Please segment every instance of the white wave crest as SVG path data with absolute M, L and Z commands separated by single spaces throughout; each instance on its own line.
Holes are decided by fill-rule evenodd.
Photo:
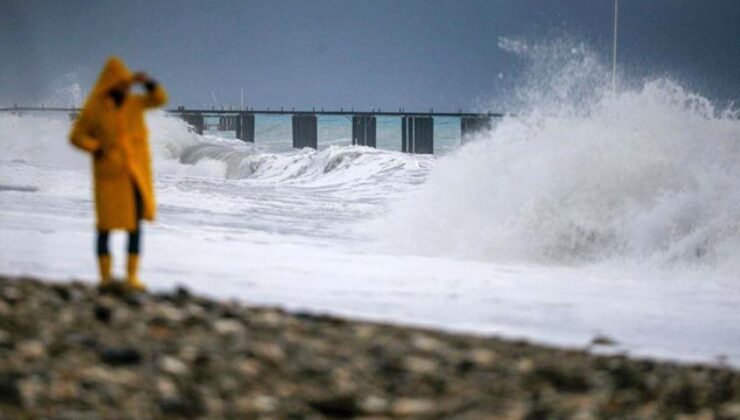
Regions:
M 510 262 L 521 261 L 549 264 L 587 264 L 612 261 L 640 264 L 647 262 L 659 267 L 709 267 L 738 272 L 740 255 L 740 125 L 735 112 L 715 110 L 710 100 L 689 92 L 673 82 L 664 79 L 645 82 L 641 88 L 615 94 L 595 87 L 587 101 L 559 96 L 560 104 L 552 98 L 542 106 L 537 101 L 517 117 L 507 117 L 487 134 L 448 157 L 439 160 L 424 186 L 404 201 L 392 207 L 390 214 L 375 225 L 376 234 L 401 248 L 418 253 Z M 585 91 L 587 86 L 569 86 L 568 91 Z M 581 70 L 587 73 L 600 66 L 582 65 Z M 528 50 L 518 44 L 509 47 L 519 52 Z M 554 74 L 551 80 L 557 84 L 563 74 Z M 564 67 L 571 76 L 578 66 Z M 591 81 L 598 78 L 586 76 L 580 80 Z M 578 59 L 580 64 L 597 61 Z M 541 80 L 534 87 L 542 90 Z

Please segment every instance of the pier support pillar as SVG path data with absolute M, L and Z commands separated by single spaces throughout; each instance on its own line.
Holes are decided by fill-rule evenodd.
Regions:
M 464 144 L 472 139 L 472 136 L 480 132 L 491 130 L 491 118 L 486 116 L 477 116 L 475 117 L 461 117 L 460 121 L 461 123 L 461 143 Z
M 306 115 L 292 115 L 292 129 L 293 147 L 298 149 L 308 147 L 317 149 L 317 116 L 310 114 Z
M 352 122 L 352 145 L 359 145 L 363 146 L 376 147 L 376 117 L 372 115 L 353 115 Z
M 219 117 L 219 131 L 236 131 L 236 121 L 239 116 L 232 115 L 223 116 Z
M 425 116 L 404 116 L 402 119 L 402 151 L 406 153 L 429 154 L 433 154 L 434 149 L 433 144 L 433 118 Z
M 255 139 L 255 118 L 254 114 L 243 112 L 238 114 L 235 118 L 235 122 L 236 138 L 246 142 L 254 143 Z
M 70 121 L 74 122 L 79 116 L 79 112 L 71 112 L 70 111 L 69 116 Z
M 203 115 L 199 113 L 184 113 L 186 114 L 181 114 L 181 118 L 188 124 L 193 127 L 194 131 L 198 134 L 202 135 L 204 131 L 205 125 L 205 120 Z

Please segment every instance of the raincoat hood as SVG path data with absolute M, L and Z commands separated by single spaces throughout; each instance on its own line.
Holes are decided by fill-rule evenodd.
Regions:
M 117 57 L 110 57 L 106 63 L 93 89 L 96 94 L 105 93 L 118 83 L 125 81 L 130 82 L 132 78 L 132 74 L 121 59 Z

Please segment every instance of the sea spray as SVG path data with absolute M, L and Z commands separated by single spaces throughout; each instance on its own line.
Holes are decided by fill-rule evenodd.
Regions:
M 687 90 L 668 79 L 645 80 L 640 87 L 616 93 L 605 88 L 608 79 L 596 56 L 581 45 L 570 48 L 556 41 L 553 47 L 507 47 L 528 56 L 534 62 L 517 97 L 528 102 L 517 111 L 518 117 L 508 117 L 453 155 L 439 160 L 422 188 L 391 208 L 390 214 L 373 224 L 370 230 L 388 246 L 415 253 L 479 259 L 488 261 L 578 265 L 611 262 L 669 268 L 717 269 L 726 273 L 737 269 L 740 247 L 740 122 L 731 110 L 716 110 L 708 99 Z

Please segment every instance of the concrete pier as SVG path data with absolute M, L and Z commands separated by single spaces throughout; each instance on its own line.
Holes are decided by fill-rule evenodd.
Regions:
M 461 143 L 463 144 L 471 140 L 472 136 L 480 132 L 486 131 L 490 130 L 492 125 L 491 118 L 486 116 L 477 116 L 473 117 L 460 117 L 461 127 Z
M 299 149 L 307 147 L 317 149 L 318 142 L 317 129 L 317 115 L 309 114 L 292 115 L 292 131 L 293 147 Z
M 235 118 L 235 124 L 236 138 L 246 142 L 254 143 L 255 139 L 255 118 L 254 114 L 244 112 L 240 112 Z
M 448 118 L 446 117 L 460 118 L 461 143 L 469 141 L 475 133 L 491 129 L 494 119 L 505 117 L 504 113 L 436 112 L 432 109 L 427 112 L 408 112 L 402 108 L 397 111 L 382 110 L 374 108 L 367 110 L 358 110 L 342 108 L 338 110 L 304 110 L 282 107 L 278 110 L 257 110 L 253 108 L 227 109 L 187 109 L 183 106 L 165 111 L 171 115 L 176 115 L 190 125 L 194 132 L 202 135 L 205 130 L 235 131 L 237 138 L 247 142 L 255 142 L 255 115 L 292 115 L 293 147 L 298 148 L 310 147 L 318 148 L 317 115 L 352 117 L 352 144 L 376 147 L 377 140 L 376 125 L 376 117 L 397 117 L 402 119 L 402 151 L 407 153 L 434 154 L 434 117 Z M 7 112 L 16 115 L 40 112 L 63 112 L 69 115 L 70 120 L 77 118 L 81 109 L 72 107 L 23 107 L 16 105 L 11 108 L 0 108 L 0 113 Z
M 376 147 L 376 117 L 372 115 L 353 115 L 352 120 L 352 145 L 359 145 L 363 146 Z
M 427 154 L 433 154 L 434 149 L 433 144 L 433 118 L 428 116 L 404 116 L 402 119 L 402 151 L 406 153 Z

